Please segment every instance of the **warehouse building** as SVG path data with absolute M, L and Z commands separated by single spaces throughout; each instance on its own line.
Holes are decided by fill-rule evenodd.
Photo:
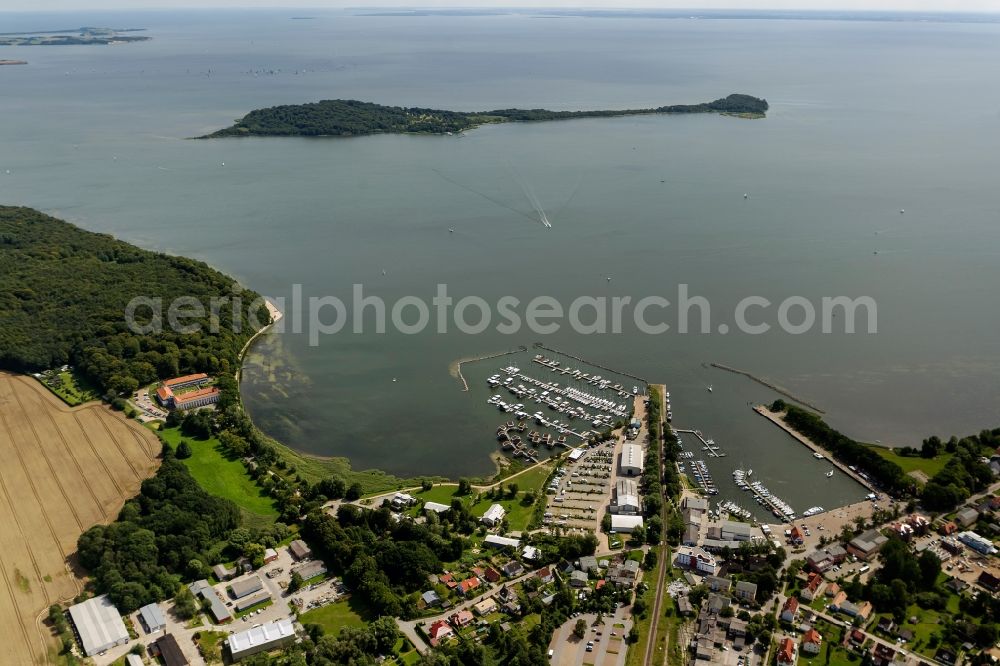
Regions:
M 292 620 L 287 618 L 231 635 L 225 641 L 233 660 L 238 661 L 249 656 L 281 647 L 295 640 L 295 635 Z
M 312 552 L 308 545 L 303 540 L 294 540 L 289 545 L 289 551 L 294 559 L 300 561 L 312 558 Z
M 644 454 L 642 446 L 638 444 L 625 444 L 622 449 L 620 467 L 623 474 L 630 476 L 637 476 L 642 474 L 644 466 Z
M 635 515 L 629 515 L 613 514 L 611 517 L 611 532 L 616 533 L 632 533 L 636 527 L 643 527 L 643 517 Z
M 232 582 L 228 588 L 233 598 L 238 600 L 262 590 L 263 584 L 259 576 L 255 576 L 239 581 Z
M 92 656 L 117 646 L 127 644 L 130 639 L 128 632 L 118 610 L 112 603 L 107 595 L 101 595 L 70 607 L 69 614 L 81 644 L 85 656 Z
M 615 489 L 615 503 L 611 505 L 610 509 L 612 513 L 625 514 L 637 514 L 640 510 L 639 496 L 636 481 L 628 479 L 621 479 L 616 482 Z
M 237 612 L 242 612 L 259 604 L 271 601 L 272 597 L 268 591 L 262 591 L 249 597 L 246 597 L 235 603 L 234 607 Z
M 323 561 L 318 560 L 313 561 L 296 566 L 291 569 L 291 573 L 298 573 L 305 582 L 324 574 L 328 571 Z
M 167 634 L 155 642 L 155 647 L 164 663 L 165 666 L 188 666 L 189 663 L 175 638 L 172 634 Z
M 139 609 L 139 616 L 147 632 L 151 634 L 166 629 L 166 622 L 163 614 L 158 604 L 152 603 Z
M 189 587 L 190 591 L 197 597 L 205 599 L 209 602 L 209 612 L 212 616 L 216 624 L 222 624 L 232 621 L 232 616 L 225 603 L 215 590 L 210 586 L 206 580 L 202 579 L 193 583 Z

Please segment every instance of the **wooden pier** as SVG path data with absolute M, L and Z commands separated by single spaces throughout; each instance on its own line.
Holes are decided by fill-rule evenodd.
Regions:
M 717 445 L 713 442 L 706 439 L 699 430 L 689 429 L 683 429 L 675 428 L 673 432 L 682 433 L 694 434 L 703 444 L 703 450 L 707 452 L 709 456 L 717 458 L 725 457 L 727 454 Z
M 542 349 L 552 353 L 559 354 L 566 357 L 599 369 L 636 380 L 648 387 L 649 383 L 646 379 L 637 376 L 626 372 L 610 368 L 575 355 L 553 348 L 548 347 L 541 343 L 536 342 L 533 346 L 538 349 Z
M 460 380 L 463 386 L 463 392 L 469 392 L 469 387 L 467 381 L 462 373 L 462 364 L 483 361 L 528 351 L 528 347 L 522 345 L 514 349 L 493 353 L 475 357 L 468 357 L 459 359 L 450 364 L 449 370 L 450 374 Z

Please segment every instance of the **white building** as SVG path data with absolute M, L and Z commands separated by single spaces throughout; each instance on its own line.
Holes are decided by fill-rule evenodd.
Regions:
M 699 547 L 681 546 L 676 550 L 676 561 L 678 565 L 684 567 L 698 571 L 708 575 L 715 575 L 717 571 L 717 564 L 714 557 Z
M 506 513 L 504 508 L 498 504 L 492 504 L 481 519 L 482 523 L 490 527 L 494 527 L 500 524 L 504 518 Z
M 451 507 L 445 504 L 429 501 L 424 503 L 423 508 L 426 511 L 430 511 L 434 512 L 438 514 L 442 514 L 450 511 Z
M 610 508 L 612 513 L 623 514 L 636 514 L 640 512 L 639 496 L 636 482 L 629 479 L 621 479 L 616 482 L 615 491 L 615 503 Z
M 965 531 L 957 534 L 957 539 L 974 550 L 982 554 L 991 555 L 998 552 L 991 541 L 972 531 Z
M 517 549 L 520 545 L 520 541 L 517 539 L 499 536 L 497 535 L 487 535 L 484 540 L 484 545 L 500 549 L 509 548 Z
M 139 609 L 139 614 L 142 621 L 145 626 L 148 633 L 155 633 L 166 628 L 166 622 L 163 614 L 158 604 L 152 603 Z
M 621 455 L 620 469 L 623 474 L 630 476 L 634 476 L 641 475 L 643 471 L 644 457 L 642 445 L 626 443 L 623 447 Z
M 118 610 L 112 603 L 107 595 L 101 595 L 70 607 L 69 614 L 79 636 L 83 651 L 86 656 L 92 656 L 117 646 L 127 644 L 130 639 L 129 634 Z
M 269 623 L 241 632 L 230 635 L 226 641 L 234 662 L 248 656 L 277 648 L 295 640 L 295 634 L 292 620 L 288 618 L 281 620 Z
M 636 527 L 643 527 L 643 517 L 635 515 L 612 514 L 611 519 L 611 531 L 619 533 L 632 533 Z

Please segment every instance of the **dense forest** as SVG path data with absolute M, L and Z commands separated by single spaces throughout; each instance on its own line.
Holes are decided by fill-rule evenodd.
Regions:
M 243 305 L 234 316 L 232 304 L 219 308 L 217 332 L 211 332 L 210 299 L 234 296 L 235 281 L 198 261 L 144 250 L 102 234 L 92 233 L 29 208 L 0 207 L 0 312 L 0 368 L 23 372 L 35 371 L 72 363 L 104 391 L 120 394 L 159 379 L 193 372 L 230 373 L 236 369 L 240 350 L 256 329 L 250 322 L 266 323 L 269 317 L 263 306 L 251 314 L 249 306 L 259 295 L 245 290 L 239 293 Z M 163 333 L 136 334 L 126 326 L 125 306 L 137 296 L 163 299 Z M 166 311 L 174 298 L 191 296 L 203 305 L 204 315 L 184 320 L 185 324 L 199 324 L 201 331 L 187 334 L 169 331 Z M 140 324 L 149 323 L 149 309 L 140 309 L 137 314 L 145 318 Z
M 763 117 L 769 107 L 766 100 L 743 94 L 732 94 L 710 102 L 691 105 L 674 105 L 643 109 L 572 111 L 552 111 L 544 109 L 505 109 L 477 112 L 462 112 L 432 109 L 389 106 L 354 100 L 328 100 L 312 103 L 271 107 L 252 111 L 232 126 L 201 138 L 236 136 L 348 136 L 389 133 L 409 133 L 440 134 L 460 132 L 483 124 L 522 121 L 541 121 L 596 117 L 661 114 L 717 113 Z
M 108 525 L 96 525 L 82 534 L 78 542 L 80 563 L 92 572 L 95 585 L 99 592 L 108 593 L 121 611 L 130 612 L 143 605 L 173 596 L 181 580 L 206 576 L 212 549 L 239 527 L 240 514 L 233 502 L 207 494 L 190 475 L 184 464 L 175 459 L 169 450 L 165 450 L 164 460 L 156 475 L 142 483 L 140 495 L 126 503 L 115 522 Z

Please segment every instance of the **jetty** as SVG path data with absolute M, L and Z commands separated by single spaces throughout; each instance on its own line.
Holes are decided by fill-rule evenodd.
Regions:
M 735 368 L 720 363 L 712 362 L 710 366 L 724 371 L 743 376 L 795 402 L 821 414 L 826 413 L 822 409 L 792 394 L 787 390 L 780 387 L 749 372 Z
M 692 429 L 680 429 L 678 428 L 673 431 L 681 433 L 687 433 L 695 435 L 703 444 L 702 450 L 707 452 L 710 457 L 721 458 L 727 455 L 711 438 L 705 438 L 701 431 Z
M 533 348 L 541 349 L 573 359 L 590 366 L 636 380 L 647 386 L 650 385 L 648 381 L 642 377 L 618 370 L 613 369 L 572 354 L 553 348 L 548 347 L 539 342 L 535 342 Z
M 522 345 L 514 349 L 473 357 L 467 357 L 458 359 L 451 364 L 449 369 L 451 374 L 462 382 L 463 388 L 463 392 L 469 392 L 469 386 L 462 372 L 462 364 L 488 360 L 504 356 L 527 351 L 527 347 Z

